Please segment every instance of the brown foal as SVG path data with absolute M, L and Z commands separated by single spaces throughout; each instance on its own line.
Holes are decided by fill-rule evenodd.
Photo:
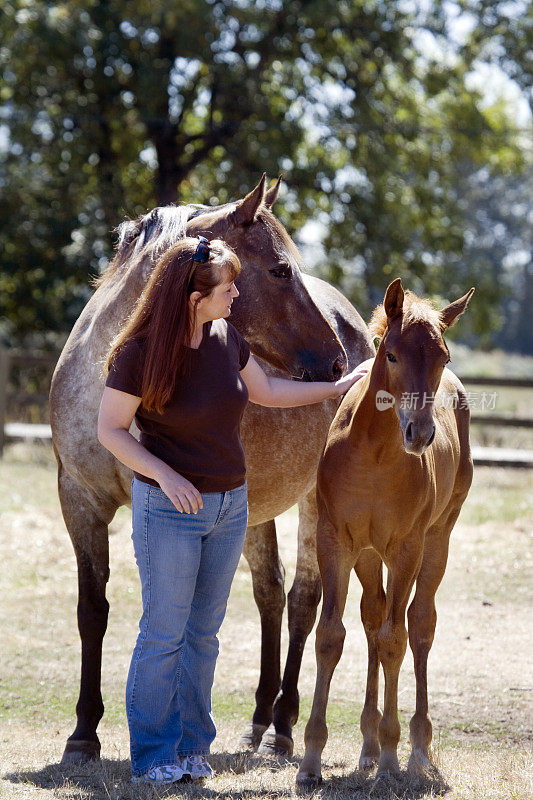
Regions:
M 446 568 L 449 537 L 470 486 L 473 472 L 469 443 L 469 413 L 463 387 L 455 375 L 445 368 L 450 353 L 441 335 L 464 311 L 474 290 L 439 312 L 428 302 L 403 289 L 399 277 L 388 287 L 383 304 L 374 313 L 369 329 L 382 339 L 370 373 L 352 387 L 344 399 L 333 422 L 319 467 L 317 490 L 318 507 L 317 550 L 324 595 L 322 611 L 316 635 L 317 678 L 311 715 L 305 731 L 305 754 L 296 780 L 300 789 L 314 789 L 321 780 L 321 755 L 327 739 L 326 708 L 332 675 L 342 653 L 345 631 L 342 621 L 351 570 L 355 571 L 363 587 L 361 613 L 368 644 L 368 670 L 365 702 L 361 718 L 363 741 L 359 767 L 366 770 L 378 763 L 378 776 L 399 771 L 397 748 L 400 737 L 397 703 L 398 678 L 408 639 L 413 652 L 416 681 L 416 711 L 410 722 L 411 753 L 408 770 L 423 773 L 431 764 L 429 748 L 432 736 L 427 694 L 427 661 L 436 626 L 435 595 Z M 383 666 L 385 685 L 383 716 L 378 709 L 379 663 Z M 408 631 L 405 625 L 406 609 L 415 580 L 416 590 L 408 611 Z M 386 592 L 382 580 L 382 563 L 388 568 Z

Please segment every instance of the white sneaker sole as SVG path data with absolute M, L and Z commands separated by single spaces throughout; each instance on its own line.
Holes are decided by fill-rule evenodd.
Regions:
M 188 773 L 183 773 L 180 769 L 179 774 L 177 770 L 176 770 L 172 777 L 164 778 L 165 777 L 157 778 L 150 778 L 147 773 L 140 776 L 132 776 L 131 783 L 135 784 L 142 783 L 146 783 L 154 785 L 165 785 L 180 781 Z

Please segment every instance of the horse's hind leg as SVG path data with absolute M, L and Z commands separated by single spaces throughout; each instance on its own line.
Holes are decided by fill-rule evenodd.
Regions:
M 258 687 L 256 691 L 256 707 L 251 721 L 247 726 L 239 742 L 239 748 L 255 749 L 259 746 L 263 734 L 272 722 L 272 706 L 280 686 L 280 646 L 282 617 L 285 604 L 284 577 L 284 569 L 279 556 L 274 519 L 265 523 L 248 527 L 243 553 L 249 565 L 252 576 L 254 597 L 260 614 L 261 624 L 261 643 L 260 676 Z
M 79 699 L 76 707 L 77 726 L 67 741 L 62 763 L 82 763 L 100 756 L 100 744 L 96 730 L 104 711 L 101 693 L 101 666 L 102 642 L 106 630 L 109 605 L 105 596 L 105 589 L 109 574 L 108 535 L 108 524 L 112 517 L 115 509 L 98 510 L 94 500 L 86 491 L 59 466 L 59 493 L 64 519 L 74 547 L 78 569 L 78 626 L 81 639 L 81 678 Z
M 408 610 L 408 620 L 409 642 L 413 654 L 416 683 L 416 710 L 410 722 L 410 736 L 412 749 L 407 769 L 414 774 L 423 774 L 431 767 L 430 748 L 432 737 L 432 725 L 428 710 L 427 671 L 428 656 L 433 642 L 437 616 L 435 605 L 435 595 L 444 574 L 447 560 L 450 533 L 459 511 L 454 511 L 444 525 L 436 524 L 426 532 L 423 561 L 417 578 L 415 595 Z
M 378 727 L 382 717 L 378 709 L 379 659 L 377 641 L 379 631 L 385 619 L 385 593 L 383 587 L 383 574 L 381 557 L 373 550 L 368 549 L 362 551 L 355 566 L 355 570 L 363 589 L 360 607 L 362 620 L 367 639 L 368 649 L 368 663 L 365 701 L 360 725 L 363 736 L 363 745 L 358 766 L 362 770 L 369 770 L 378 764 L 380 753 L 380 748 L 378 736 Z
M 288 596 L 289 642 L 286 664 L 279 694 L 274 703 L 272 726 L 264 735 L 258 752 L 262 754 L 272 754 L 290 757 L 293 752 L 292 728 L 297 723 L 299 712 L 299 703 L 298 682 L 305 644 L 315 622 L 317 608 L 321 594 L 321 584 L 316 553 L 316 533 L 317 519 L 316 492 L 314 488 L 299 504 L 298 551 L 295 578 Z

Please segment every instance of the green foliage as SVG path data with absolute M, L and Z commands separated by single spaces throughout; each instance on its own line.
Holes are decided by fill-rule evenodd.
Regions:
M 481 3 L 472 36 L 472 50 L 451 52 L 442 2 L 431 3 L 429 12 L 409 11 L 406 3 L 357 0 L 162 0 L 156 4 L 145 0 L 65 0 L 51 4 L 38 0 L 10 0 L 4 5 L 0 57 L 0 121 L 7 145 L 0 149 L 0 182 L 5 200 L 0 222 L 0 312 L 5 318 L 0 334 L 17 342 L 69 329 L 89 294 L 88 277 L 101 271 L 112 251 L 112 229 L 124 218 L 170 202 L 226 202 L 248 191 L 263 171 L 284 175 L 287 183 L 277 212 L 292 231 L 313 220 L 323 240 L 311 254 L 312 267 L 339 286 L 367 315 L 391 279 L 400 274 L 413 290 L 439 297 L 462 294 L 472 283 L 478 287 L 471 324 L 472 335 L 488 337 L 501 321 L 501 299 L 507 281 L 485 248 L 464 257 L 471 236 L 477 237 L 479 220 L 470 213 L 482 173 L 488 192 L 496 176 L 509 181 L 525 164 L 518 137 L 504 106 L 481 110 L 480 95 L 468 89 L 466 77 L 475 57 L 484 57 L 488 36 L 498 36 L 509 65 L 520 71 L 524 58 L 520 20 L 505 33 L 498 3 L 499 27 L 490 26 L 490 11 Z M 421 55 L 422 37 L 434 42 L 434 53 Z

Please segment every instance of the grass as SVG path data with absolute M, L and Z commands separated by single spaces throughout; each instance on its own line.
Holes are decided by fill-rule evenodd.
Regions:
M 54 459 L 47 447 L 8 446 L 0 467 L 2 485 L 0 557 L 3 569 L 0 573 L 2 648 L 0 683 L 0 799 L 85 798 L 92 800 L 146 800 L 159 797 L 224 798 L 244 799 L 293 797 L 295 775 L 304 749 L 303 734 L 312 698 L 315 671 L 312 641 L 306 648 L 302 669 L 300 721 L 295 729 L 295 758 L 284 762 L 236 752 L 236 743 L 253 710 L 259 657 L 259 619 L 252 600 L 250 572 L 243 563 L 238 570 L 221 636 L 221 651 L 214 688 L 214 710 L 219 732 L 212 757 L 218 775 L 202 787 L 190 785 L 161 790 L 130 784 L 128 739 L 123 700 L 125 679 L 140 608 L 138 582 L 129 535 L 129 511 L 119 510 L 112 526 L 109 630 L 104 643 L 103 690 L 106 712 L 99 729 L 102 746 L 103 763 L 67 769 L 58 765 L 65 741 L 72 731 L 79 676 L 79 644 L 76 626 L 76 563 L 58 508 Z M 524 800 L 532 796 L 530 745 L 533 738 L 530 715 L 532 684 L 527 654 L 530 643 L 530 543 L 532 528 L 532 475 L 526 471 L 479 469 L 452 540 L 449 566 L 437 599 L 439 622 L 430 661 L 429 680 L 437 774 L 424 782 L 415 782 L 404 773 L 399 781 L 379 782 L 354 772 L 360 747 L 359 718 L 364 691 L 366 648 L 358 610 L 360 589 L 353 579 L 345 615 L 347 637 L 342 659 L 332 681 L 328 718 L 330 737 L 324 753 L 324 782 L 315 797 L 421 800 L 443 796 L 453 800 Z M 408 650 L 400 676 L 401 764 L 405 767 L 408 756 L 408 723 L 414 707 L 412 659 Z M 296 515 L 294 508 L 277 521 L 281 554 L 287 569 L 287 589 L 294 571 Z M 287 636 L 284 630 L 282 646 L 286 653 Z
M 478 525 L 488 522 L 510 522 L 516 519 L 533 515 L 533 481 L 531 473 L 527 470 L 515 470 L 478 467 L 475 471 L 474 480 L 467 501 L 463 507 L 460 519 L 463 524 Z

